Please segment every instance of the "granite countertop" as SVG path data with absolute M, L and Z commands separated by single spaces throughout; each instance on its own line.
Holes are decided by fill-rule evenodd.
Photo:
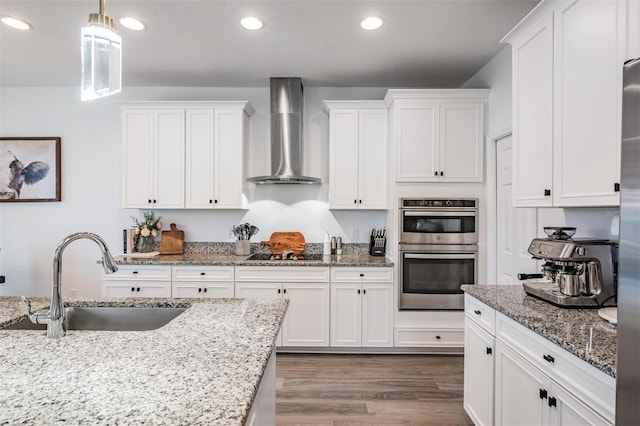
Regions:
M 159 255 L 152 257 L 129 257 L 125 255 L 115 257 L 116 263 L 124 265 L 214 265 L 243 266 L 307 266 L 356 267 L 392 267 L 393 263 L 387 256 L 371 256 L 367 254 L 351 254 L 338 256 L 334 255 L 325 260 L 287 260 L 283 261 L 273 260 L 246 260 L 251 256 L 238 256 L 226 253 L 186 253 L 182 255 Z
M 245 422 L 270 355 L 275 346 L 275 339 L 287 306 L 287 300 L 204 299 L 66 299 L 65 306 L 156 306 L 189 307 L 186 311 L 163 327 L 149 331 L 70 331 L 61 339 L 47 339 L 44 331 L 0 330 L 0 424 L 174 424 L 241 425 Z M 0 297 L 0 328 L 25 318 L 23 305 L 19 297 Z M 43 298 L 32 298 L 33 310 L 47 307 L 50 300 Z
M 462 289 L 470 295 L 582 359 L 612 377 L 616 378 L 617 328 L 598 316 L 598 309 L 572 309 L 560 308 L 530 296 L 525 293 L 522 285 L 463 285 Z

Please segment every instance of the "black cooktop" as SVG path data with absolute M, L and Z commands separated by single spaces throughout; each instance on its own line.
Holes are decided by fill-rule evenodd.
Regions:
M 323 254 L 304 254 L 290 258 L 282 259 L 282 255 L 276 255 L 264 253 L 256 253 L 247 258 L 247 260 L 252 261 L 252 260 L 259 261 L 303 261 L 301 260 L 310 261 L 323 261 Z

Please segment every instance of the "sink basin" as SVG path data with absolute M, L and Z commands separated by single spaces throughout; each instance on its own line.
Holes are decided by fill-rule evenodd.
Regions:
M 156 307 L 137 308 L 133 307 L 66 307 L 65 329 L 69 330 L 89 330 L 112 331 L 144 331 L 156 329 L 165 325 L 186 310 L 186 308 Z M 33 324 L 27 317 L 23 321 L 4 328 L 8 330 L 46 330 L 47 325 Z

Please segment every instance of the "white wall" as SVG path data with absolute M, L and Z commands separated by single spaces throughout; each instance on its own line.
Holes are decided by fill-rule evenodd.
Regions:
M 0 102 L 0 136 L 62 136 L 62 203 L 0 203 L 0 245 L 2 255 L 1 274 L 7 275 L 7 283 L 0 285 L 0 295 L 49 295 L 51 290 L 51 261 L 55 247 L 66 235 L 79 231 L 93 231 L 105 238 L 113 254 L 122 253 L 122 230 L 132 225 L 131 215 L 141 217 L 143 211 L 121 209 L 120 204 L 120 111 L 116 101 L 135 100 L 248 100 L 257 111 L 251 118 L 251 133 L 249 177 L 270 173 L 269 126 L 269 88 L 124 88 L 122 93 L 112 97 L 83 103 L 79 99 L 79 89 L 74 87 L 2 87 Z M 322 99 L 383 99 L 386 88 L 305 88 L 304 134 L 305 138 L 304 174 L 322 178 L 324 184 L 320 186 L 256 186 L 249 211 L 209 211 L 157 210 L 167 228 L 172 221 L 185 231 L 185 241 L 234 241 L 229 234 L 232 225 L 248 221 L 261 229 L 255 240 L 266 240 L 273 231 L 299 230 L 304 234 L 308 242 L 321 242 L 327 229 L 332 235 L 341 235 L 346 242 L 366 242 L 369 229 L 385 225 L 387 212 L 369 212 L 329 211 L 327 199 L 328 155 L 328 117 L 323 109 Z M 91 241 L 77 241 L 65 250 L 63 266 L 63 294 L 100 295 L 101 269 L 94 264 L 99 257 L 99 250 Z M 354 230 L 358 231 L 359 237 L 353 238 Z
M 511 46 L 506 46 L 462 86 L 464 88 L 487 88 L 491 89 L 488 100 L 488 106 L 487 135 L 491 136 L 506 129 L 511 129 L 512 123 L 512 99 Z

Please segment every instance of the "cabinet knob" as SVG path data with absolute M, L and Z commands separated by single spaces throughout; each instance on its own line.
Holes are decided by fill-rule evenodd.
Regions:
M 366 289 L 363 289 L 363 294 L 366 294 Z
M 214 204 L 217 204 L 218 202 L 218 200 L 216 199 L 214 199 Z
M 434 171 L 434 176 L 438 176 L 438 171 Z
M 281 289 L 277 289 L 277 293 L 280 294 L 281 293 Z
M 366 275 L 364 273 L 360 273 L 359 275 L 360 277 L 364 277 Z
M 361 290 L 359 288 L 357 291 L 357 294 L 361 294 Z
M 620 192 L 620 183 L 614 183 L 614 192 Z
M 152 200 L 150 199 L 148 199 L 148 203 L 151 204 L 152 202 Z
M 440 171 L 440 176 L 444 176 L 444 172 L 442 171 Z
M 357 204 L 357 200 L 354 199 L 354 204 Z
M 437 340 L 441 340 L 441 336 L 440 335 L 436 335 L 435 337 Z
M 544 196 L 550 196 L 551 194 L 551 190 L 549 189 L 545 189 L 544 192 Z
M 285 293 L 285 295 L 287 291 L 286 287 L 284 290 L 283 288 L 283 293 Z
M 211 204 L 213 204 L 213 199 L 210 199 L 209 202 Z
M 360 198 L 359 203 L 360 204 L 362 204 L 362 200 Z
M 546 399 L 548 395 L 546 390 L 544 389 L 539 389 L 539 395 L 540 399 Z
M 207 292 L 207 288 L 203 288 L 203 292 L 206 293 Z
M 154 205 L 157 201 L 155 198 L 153 201 Z
M 135 287 L 131 287 L 131 291 L 134 292 L 135 292 Z
M 544 356 L 543 354 L 543 359 L 546 361 L 550 363 L 554 363 L 554 361 L 555 361 L 553 356 L 546 354 Z
M 486 353 L 487 355 L 491 355 L 492 353 L 492 349 L 491 347 L 487 347 L 486 349 Z
M 198 291 L 199 293 L 202 292 L 202 288 L 198 288 Z
M 141 288 L 139 287 L 137 287 L 136 290 L 138 292 L 140 292 Z
M 479 310 L 475 310 L 474 312 L 475 314 L 480 316 L 482 312 Z
M 134 274 L 134 275 L 139 273 L 139 271 L 133 271 L 132 274 Z
M 551 407 L 555 407 L 557 406 L 557 402 L 555 397 L 549 397 L 548 400 L 548 406 Z
M 202 276 L 206 275 L 206 273 L 204 272 L 200 272 L 201 277 Z

